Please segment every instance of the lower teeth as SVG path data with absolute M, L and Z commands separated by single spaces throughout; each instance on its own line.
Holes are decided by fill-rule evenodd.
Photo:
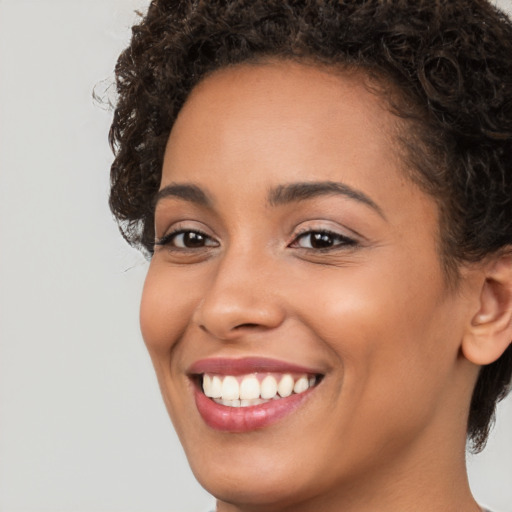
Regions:
M 226 400 L 214 398 L 213 401 L 218 404 L 230 407 L 236 407 L 234 408 L 243 407 L 248 407 L 263 404 L 268 402 L 271 400 L 257 399 L 252 399 L 248 400 L 244 399 Z

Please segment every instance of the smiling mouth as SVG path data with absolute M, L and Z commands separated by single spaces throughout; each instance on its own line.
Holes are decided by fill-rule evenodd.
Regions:
M 253 407 L 304 393 L 318 385 L 322 378 L 320 374 L 300 374 L 295 375 L 290 373 L 254 373 L 243 375 L 225 375 L 205 373 L 199 376 L 199 385 L 204 395 L 219 405 L 235 408 L 246 407 Z
M 238 359 L 232 358 L 209 358 L 196 361 L 189 368 L 187 373 L 193 384 L 193 394 L 197 411 L 206 425 L 214 430 L 233 433 L 243 433 L 266 428 L 291 415 L 299 408 L 305 406 L 326 375 L 316 369 L 268 358 L 247 357 Z

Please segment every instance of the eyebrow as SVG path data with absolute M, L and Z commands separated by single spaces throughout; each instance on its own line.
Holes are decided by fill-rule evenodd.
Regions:
M 154 199 L 153 204 L 154 208 L 162 198 L 173 197 L 194 203 L 204 206 L 211 206 L 211 201 L 204 191 L 196 185 L 190 184 L 180 184 L 172 183 L 159 190 Z
M 342 183 L 338 182 L 325 181 L 323 182 L 302 182 L 283 185 L 270 189 L 267 199 L 269 205 L 273 207 L 306 200 L 325 195 L 341 195 L 370 207 L 379 214 L 382 218 L 386 219 L 382 210 L 372 199 L 362 192 Z M 213 202 L 204 191 L 196 185 L 192 184 L 182 184 L 172 183 L 159 190 L 154 199 L 154 207 L 162 199 L 172 197 L 197 204 L 202 206 L 211 207 Z
M 277 206 L 305 200 L 326 195 L 341 195 L 353 200 L 357 201 L 375 210 L 382 218 L 386 218 L 382 210 L 372 199 L 362 192 L 342 183 L 336 182 L 327 181 L 323 182 L 311 182 L 293 183 L 279 186 L 270 190 L 268 196 L 268 201 L 271 206 Z

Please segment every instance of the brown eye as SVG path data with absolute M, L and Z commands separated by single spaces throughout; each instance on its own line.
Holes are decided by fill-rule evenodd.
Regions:
M 207 247 L 217 247 L 218 243 L 207 235 L 198 231 L 188 230 L 180 230 L 166 235 L 156 242 L 155 245 L 168 246 L 171 248 L 182 249 L 197 249 Z
M 175 247 L 191 248 L 195 248 L 202 247 L 206 245 L 206 237 L 201 234 L 201 233 L 191 231 L 177 234 L 173 239 Z
M 309 231 L 297 237 L 295 244 L 299 247 L 309 249 L 314 249 L 318 250 L 335 248 L 345 246 L 351 246 L 356 245 L 356 241 L 352 239 L 336 233 L 325 231 Z

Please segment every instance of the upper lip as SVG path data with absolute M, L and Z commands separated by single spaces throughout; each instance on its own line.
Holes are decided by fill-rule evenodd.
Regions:
M 308 367 L 270 358 L 252 357 L 247 357 L 243 358 L 212 358 L 202 359 L 195 362 L 189 367 L 188 372 L 191 375 L 208 374 L 231 375 L 233 376 L 254 373 L 281 373 L 314 374 L 322 374 L 317 368 Z

